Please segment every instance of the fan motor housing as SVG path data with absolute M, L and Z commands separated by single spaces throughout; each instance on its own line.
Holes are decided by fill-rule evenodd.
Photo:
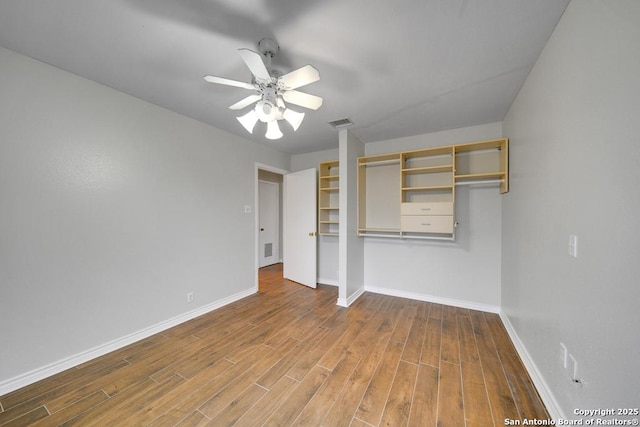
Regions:
M 274 40 L 269 38 L 262 38 L 258 43 L 258 49 L 263 55 L 272 57 L 276 55 L 279 51 L 279 47 L 278 43 Z

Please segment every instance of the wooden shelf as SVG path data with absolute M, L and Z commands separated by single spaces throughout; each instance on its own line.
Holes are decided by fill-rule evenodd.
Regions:
M 501 180 L 499 188 L 500 193 L 505 193 L 509 191 L 508 139 L 503 138 L 499 139 L 454 145 L 455 157 L 455 175 L 454 180 L 459 183 L 467 181 Z
M 381 164 L 394 164 L 400 162 L 400 153 L 394 153 L 388 154 L 376 155 L 358 158 L 358 165 L 363 166 Z
M 474 180 L 502 179 L 506 176 L 504 172 L 493 172 L 491 173 L 479 173 L 473 174 L 455 175 L 454 177 L 455 181 Z
M 453 186 L 449 185 L 445 186 L 436 186 L 414 187 L 403 187 L 402 190 L 403 192 L 414 191 L 426 191 L 445 190 L 449 190 L 453 189 Z
M 508 138 L 500 138 L 502 139 L 489 140 L 476 142 L 472 142 L 459 144 L 454 145 L 456 153 L 461 152 L 477 151 L 493 149 L 504 149 L 508 142 Z
M 499 184 L 500 193 L 508 192 L 508 138 L 498 139 L 427 148 L 409 151 L 362 157 L 358 159 L 358 233 L 362 236 L 371 236 L 413 238 L 437 238 L 443 240 L 455 240 L 455 216 L 456 185 Z M 451 208 L 445 213 L 436 213 L 435 207 L 446 204 Z M 415 213 L 412 209 L 418 205 L 431 206 L 424 212 Z M 400 205 L 407 205 L 413 208 L 401 211 Z
M 415 150 L 407 151 L 400 153 L 406 159 L 410 158 L 429 157 L 451 155 L 453 146 L 442 146 L 440 147 L 434 147 Z
M 338 229 L 339 225 L 338 216 L 339 210 L 338 206 L 339 202 L 338 198 L 339 190 L 339 161 L 329 161 L 327 162 L 321 162 L 319 166 L 318 195 L 318 234 L 328 236 L 338 236 Z

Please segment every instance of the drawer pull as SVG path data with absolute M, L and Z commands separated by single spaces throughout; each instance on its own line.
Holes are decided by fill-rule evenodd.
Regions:
M 431 226 L 431 224 L 429 223 L 421 223 L 422 226 Z
M 432 209 L 430 208 L 421 208 L 421 210 L 425 211 L 429 211 Z

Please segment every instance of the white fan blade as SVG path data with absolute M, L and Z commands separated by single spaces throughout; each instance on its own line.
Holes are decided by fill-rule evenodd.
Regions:
M 294 111 L 290 109 L 286 109 L 283 114 L 283 118 L 293 127 L 294 131 L 298 131 L 297 130 L 301 124 L 305 116 L 305 113 L 301 113 Z
M 246 114 L 242 116 L 237 117 L 237 119 L 247 131 L 251 134 L 253 133 L 253 130 L 258 120 L 258 117 L 255 111 L 252 109 Z
M 322 98 L 317 96 L 293 90 L 283 92 L 283 97 L 285 101 L 304 107 L 309 109 L 316 110 L 321 106 L 323 102 Z
M 227 85 L 247 89 L 255 89 L 255 86 L 253 84 L 224 78 L 220 77 L 209 75 L 204 76 L 205 81 L 212 83 Z
M 238 49 L 238 50 L 241 57 L 249 69 L 257 80 L 270 81 L 271 77 L 262 59 L 262 55 L 256 52 L 246 48 Z
M 284 86 L 284 89 L 295 89 L 309 84 L 315 82 L 319 80 L 319 73 L 317 69 L 310 65 L 305 66 L 284 75 L 279 78 L 279 82 Z
M 265 135 L 266 138 L 269 139 L 273 140 L 281 138 L 283 135 L 279 127 L 277 120 L 274 120 L 267 123 L 267 131 Z
M 234 110 L 238 110 L 242 109 L 259 100 L 263 97 L 259 94 L 252 94 L 254 95 L 250 95 L 234 104 L 229 107 L 230 109 Z

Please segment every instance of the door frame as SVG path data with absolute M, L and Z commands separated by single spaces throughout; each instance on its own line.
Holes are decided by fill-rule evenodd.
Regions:
M 258 292 L 259 288 L 259 276 L 258 272 L 259 268 L 259 252 L 260 248 L 259 239 L 259 170 L 263 170 L 282 175 L 287 175 L 290 171 L 257 162 L 255 162 L 254 177 L 254 284 L 255 292 Z M 282 252 L 282 247 L 280 249 Z
M 280 189 L 281 185 L 277 182 L 262 180 L 258 180 L 259 194 L 260 196 L 260 186 L 263 184 L 270 186 L 275 189 L 275 193 L 277 210 L 277 216 L 274 228 L 277 231 L 274 237 L 275 248 L 277 248 L 277 253 L 274 253 L 273 258 L 268 262 L 272 263 L 263 265 L 264 259 L 262 255 L 264 252 L 264 238 L 261 243 L 260 240 L 263 236 L 262 229 L 263 224 L 261 224 L 260 219 L 262 211 L 262 205 L 257 206 L 256 210 L 258 218 L 258 227 L 260 228 L 259 237 L 259 248 L 258 252 L 259 262 L 259 268 L 266 266 L 282 262 L 280 234 L 281 236 L 280 224 L 283 214 L 281 210 L 280 201 L 281 200 Z M 259 204 L 262 200 L 259 195 Z

